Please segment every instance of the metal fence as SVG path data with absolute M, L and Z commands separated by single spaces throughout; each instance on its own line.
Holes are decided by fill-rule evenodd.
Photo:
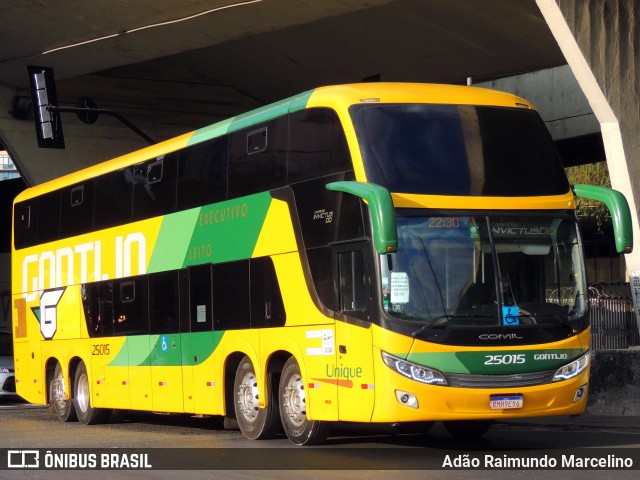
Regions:
M 632 346 L 640 346 L 640 334 L 636 319 L 630 285 L 626 283 L 613 283 L 611 284 L 594 284 L 589 287 L 589 297 L 592 346 L 594 350 L 626 349 Z

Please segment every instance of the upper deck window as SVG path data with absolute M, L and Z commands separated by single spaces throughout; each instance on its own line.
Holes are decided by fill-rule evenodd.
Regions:
M 522 109 L 465 105 L 406 104 L 362 104 L 350 108 L 362 154 L 368 181 L 384 186 L 394 192 L 441 195 L 524 196 L 556 195 L 568 193 L 569 186 L 551 138 L 536 111 Z

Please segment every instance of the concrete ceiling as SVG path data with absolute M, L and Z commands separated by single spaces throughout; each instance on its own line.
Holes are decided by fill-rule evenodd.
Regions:
M 162 140 L 320 85 L 357 82 L 378 74 L 383 81 L 402 81 L 464 83 L 469 75 L 478 81 L 560 65 L 566 63 L 534 0 L 186 0 L 139 0 L 135 2 L 107 0 L 43 2 L 39 0 L 13 0 L 3 5 L 0 38 L 0 137 L 29 181 L 35 183 L 146 145 L 140 138 L 111 119 L 100 119 L 95 125 L 87 126 L 71 115 L 62 116 L 67 146 L 65 151 L 44 151 L 37 149 L 33 121 L 18 120 L 7 114 L 14 95 L 28 95 L 27 65 L 49 66 L 55 69 L 60 105 L 73 105 L 79 97 L 91 97 L 99 107 L 118 111 L 156 140 Z

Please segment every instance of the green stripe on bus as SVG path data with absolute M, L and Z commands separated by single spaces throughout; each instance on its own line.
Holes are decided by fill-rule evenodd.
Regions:
M 107 366 L 129 366 L 133 365 L 140 366 L 149 366 L 148 360 L 150 349 L 148 335 L 138 335 L 127 337 L 122 347 L 116 356 Z
M 207 206 L 201 208 L 192 233 L 188 248 L 183 258 L 183 267 L 210 262 L 215 263 L 250 258 L 254 250 L 272 200 L 271 195 L 265 192 Z
M 412 353 L 408 355 L 407 360 L 422 365 L 436 369 L 445 373 L 472 374 L 493 374 L 498 375 L 509 374 L 526 373 L 556 369 L 571 362 L 587 351 L 582 349 L 544 349 L 538 350 L 489 351 L 461 352 Z
M 194 333 L 157 335 L 144 335 L 127 337 L 120 351 L 116 356 L 107 366 L 113 367 L 118 366 L 127 366 L 131 367 L 142 366 L 195 366 L 201 364 L 211 356 L 220 343 L 225 333 L 224 331 L 210 331 Z M 174 342 L 180 342 L 174 346 Z
M 187 147 L 210 139 L 219 137 L 224 135 L 228 132 L 229 126 L 233 121 L 233 118 L 231 118 L 202 128 L 194 132 L 187 142 Z
M 206 263 L 213 263 L 250 258 L 254 250 L 272 200 L 271 195 L 267 192 L 256 194 L 168 215 L 163 218 L 159 233 L 152 253 L 147 272 L 152 273 L 183 268 L 188 266 Z
M 162 271 L 178 269 L 182 267 L 184 256 L 188 249 L 192 236 L 192 234 L 200 213 L 199 207 L 193 209 L 165 216 L 162 221 L 161 226 L 150 261 L 147 271 L 151 273 Z

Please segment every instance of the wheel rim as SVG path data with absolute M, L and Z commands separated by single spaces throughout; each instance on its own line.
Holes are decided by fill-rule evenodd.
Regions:
M 83 412 L 87 411 L 89 407 L 89 390 L 88 379 L 86 374 L 82 374 L 78 380 L 77 390 L 75 396 L 78 408 Z
M 53 384 L 53 399 L 55 404 L 59 411 L 65 410 L 67 401 L 65 397 L 65 388 L 64 377 L 60 371 L 55 378 Z
M 292 424 L 299 428 L 306 420 L 306 396 L 302 379 L 300 375 L 293 375 L 289 380 L 284 390 L 283 397 L 283 403 L 286 415 Z
M 253 372 L 247 372 L 243 377 L 237 392 L 237 403 L 239 407 L 239 411 L 246 420 L 250 422 L 254 421 L 258 415 L 259 411 L 259 400 L 258 387 L 255 375 Z

